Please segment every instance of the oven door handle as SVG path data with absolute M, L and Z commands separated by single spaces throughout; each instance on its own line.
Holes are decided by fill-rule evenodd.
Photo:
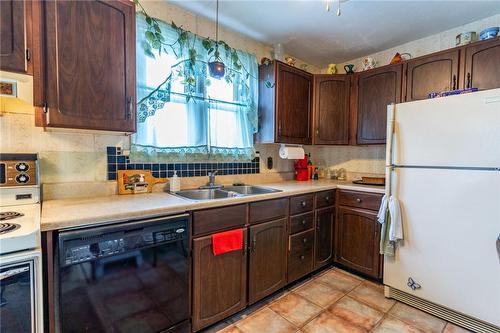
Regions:
M 21 268 L 17 268 L 13 269 L 0 273 L 0 281 L 20 274 L 26 272 L 30 270 L 30 267 L 23 267 Z

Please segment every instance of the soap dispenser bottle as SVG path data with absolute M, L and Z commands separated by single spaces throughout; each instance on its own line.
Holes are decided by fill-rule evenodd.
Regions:
M 179 191 L 180 189 L 180 180 L 178 176 L 177 175 L 177 171 L 174 171 L 174 174 L 172 178 L 171 176 L 170 183 L 170 192 L 174 192 L 174 193 Z

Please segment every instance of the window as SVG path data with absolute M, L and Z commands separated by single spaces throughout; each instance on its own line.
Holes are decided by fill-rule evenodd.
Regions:
M 142 45 L 146 27 L 143 16 L 139 14 L 137 20 L 137 62 L 138 120 L 137 133 L 133 136 L 132 153 L 142 160 L 146 160 L 241 159 L 253 159 L 253 136 L 257 127 L 256 121 L 257 77 L 257 65 L 255 56 L 238 51 L 238 55 L 246 72 L 239 72 L 229 67 L 227 71 L 231 74 L 229 79 L 215 79 L 208 76 L 207 62 L 211 59 L 202 45 L 202 39 L 192 34 L 190 46 L 196 49 L 197 56 L 195 65 L 188 72 L 187 65 L 189 61 L 184 55 L 190 52 L 179 48 L 178 52 L 161 53 L 154 51 L 155 58 L 145 55 Z M 162 24 L 162 33 L 174 41 L 178 32 L 166 24 Z

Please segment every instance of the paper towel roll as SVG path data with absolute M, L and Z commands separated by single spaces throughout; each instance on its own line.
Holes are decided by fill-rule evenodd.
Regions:
M 304 150 L 302 147 L 296 146 L 289 146 L 281 145 L 279 150 L 279 154 L 280 158 L 285 159 L 303 159 L 305 154 Z

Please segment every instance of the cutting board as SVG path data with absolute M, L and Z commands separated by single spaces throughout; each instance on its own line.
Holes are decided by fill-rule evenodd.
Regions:
M 132 194 L 147 193 L 151 193 L 154 185 L 158 183 L 164 183 L 168 182 L 168 178 L 157 178 L 152 175 L 150 170 L 118 170 L 117 174 L 118 190 L 118 194 Z M 141 174 L 145 180 L 141 182 Z

